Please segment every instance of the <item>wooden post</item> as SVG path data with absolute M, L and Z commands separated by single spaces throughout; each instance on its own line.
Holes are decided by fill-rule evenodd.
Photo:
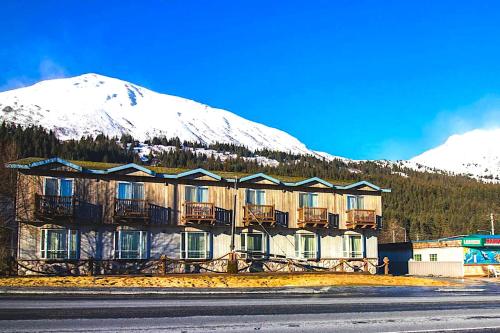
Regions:
M 238 272 L 238 263 L 237 256 L 235 252 L 231 252 L 228 256 L 227 273 L 232 274 L 237 274 Z
M 159 272 L 162 276 L 166 275 L 167 267 L 167 259 L 165 255 L 161 255 L 160 258 Z
M 369 272 L 368 266 L 369 262 L 368 264 L 368 259 L 364 258 L 363 260 L 364 264 L 364 272 L 367 273 Z
M 345 272 L 345 266 L 344 264 L 345 260 L 343 259 L 341 259 L 340 268 L 341 268 L 341 272 Z
M 88 273 L 86 273 L 90 276 L 93 276 L 94 274 L 94 261 L 93 257 L 90 257 L 88 260 Z
M 389 274 L 389 259 L 388 257 L 384 257 L 383 261 L 384 263 L 384 274 L 387 275 Z

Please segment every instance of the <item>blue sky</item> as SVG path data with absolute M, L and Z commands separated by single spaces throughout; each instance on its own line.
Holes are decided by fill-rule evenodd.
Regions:
M 31 84 L 42 79 L 77 75 L 92 72 L 124 79 L 160 92 L 177 95 L 229 110 L 249 119 L 282 129 L 297 137 L 311 148 L 353 158 L 373 158 L 406 159 L 443 142 L 448 135 L 479 127 L 500 126 L 500 84 L 500 3 L 492 1 L 471 2 L 449 1 L 339 1 L 166 1 L 137 2 L 129 1 L 7 1 L 3 0 L 0 27 L 0 91 Z

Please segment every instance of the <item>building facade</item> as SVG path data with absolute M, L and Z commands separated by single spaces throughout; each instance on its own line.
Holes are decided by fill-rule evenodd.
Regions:
M 405 243 L 392 243 L 379 245 L 379 252 L 381 256 L 386 256 L 390 259 L 391 265 L 391 273 L 406 270 L 409 275 L 424 276 L 461 277 L 472 276 L 488 276 L 492 267 L 497 270 L 500 270 L 500 235 L 487 235 L 474 234 L 466 236 L 447 237 L 441 239 L 416 241 Z
M 10 163 L 6 166 L 19 170 L 16 204 L 16 219 L 18 223 L 18 251 L 17 256 L 20 274 L 55 273 L 61 271 L 70 274 L 152 273 L 225 271 L 229 252 L 234 248 L 238 257 L 238 266 L 241 271 L 283 271 L 317 269 L 341 271 L 364 270 L 374 273 L 377 262 L 377 235 L 382 223 L 382 193 L 390 191 L 365 181 L 340 185 L 317 178 L 303 179 L 270 176 L 262 173 L 247 175 L 224 172 L 212 172 L 202 169 L 187 170 L 155 167 L 147 167 L 131 164 L 122 165 L 81 161 L 68 161 L 57 158 L 49 159 L 29 158 Z

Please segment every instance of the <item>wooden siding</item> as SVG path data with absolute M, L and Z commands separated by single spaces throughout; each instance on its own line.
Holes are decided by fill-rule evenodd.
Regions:
M 20 172 L 17 193 L 17 219 L 21 221 L 34 221 L 35 194 L 42 194 L 45 175 L 74 179 L 74 194 L 80 198 L 94 204 L 102 205 L 103 213 L 103 222 L 108 223 L 113 220 L 114 208 L 114 200 L 116 196 L 118 183 L 122 181 L 136 181 L 144 183 L 145 195 L 145 201 L 158 206 L 172 209 L 172 225 L 183 225 L 182 216 L 182 205 L 185 201 L 185 188 L 189 185 L 199 185 L 208 187 L 208 201 L 212 203 L 218 208 L 229 212 L 233 212 L 233 200 L 236 192 L 237 200 L 235 215 L 236 227 L 241 228 L 245 226 L 243 222 L 246 190 L 248 188 L 265 189 L 266 205 L 273 205 L 276 212 L 288 213 L 288 228 L 294 229 L 298 228 L 299 193 L 303 192 L 318 193 L 318 207 L 326 208 L 329 214 L 339 214 L 339 229 L 346 229 L 347 212 L 347 195 L 364 195 L 364 208 L 375 210 L 376 215 L 382 216 L 382 210 L 381 193 L 367 187 L 362 190 L 335 190 L 318 183 L 312 183 L 305 186 L 292 188 L 274 184 L 268 180 L 258 179 L 238 184 L 238 190 L 234 189 L 234 183 L 217 182 L 205 175 L 178 180 L 159 179 L 147 176 L 137 177 L 143 172 L 134 172 L 132 176 L 118 174 L 106 175 L 83 175 L 65 167 L 59 167 L 56 173 L 52 170 L 41 170 L 39 175 Z

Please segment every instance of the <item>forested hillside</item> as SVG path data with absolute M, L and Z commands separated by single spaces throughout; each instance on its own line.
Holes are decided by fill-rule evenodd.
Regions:
M 452 176 L 439 173 L 419 172 L 389 163 L 375 162 L 346 162 L 339 160 L 330 162 L 311 157 L 266 150 L 253 152 L 245 148 L 228 144 L 214 144 L 207 147 L 195 142 L 182 142 L 178 139 L 154 138 L 149 143 L 174 147 L 151 158 L 146 162 L 141 161 L 132 149 L 138 144 L 132 137 L 110 138 L 99 136 L 94 139 L 89 137 L 74 141 L 59 141 L 54 134 L 37 127 L 23 128 L 12 125 L 1 124 L 0 129 L 0 195 L 5 198 L 12 198 L 15 185 L 15 178 L 12 171 L 4 168 L 4 162 L 28 156 L 51 157 L 57 156 L 68 159 L 114 162 L 125 162 L 148 163 L 171 167 L 202 167 L 214 171 L 263 172 L 276 175 L 297 176 L 317 176 L 334 182 L 368 180 L 380 186 L 392 189 L 392 193 L 384 194 L 384 231 L 381 238 L 386 241 L 391 240 L 394 234 L 399 242 L 404 238 L 404 227 L 411 239 L 431 238 L 476 232 L 479 229 L 489 229 L 489 213 L 494 212 L 500 213 L 500 185 L 483 183 L 461 176 Z M 238 154 L 238 158 L 228 158 L 223 161 L 219 158 L 195 153 L 185 147 L 199 147 Z M 258 155 L 273 159 L 281 163 L 276 167 L 259 165 L 255 162 L 246 161 L 241 157 L 251 157 Z

